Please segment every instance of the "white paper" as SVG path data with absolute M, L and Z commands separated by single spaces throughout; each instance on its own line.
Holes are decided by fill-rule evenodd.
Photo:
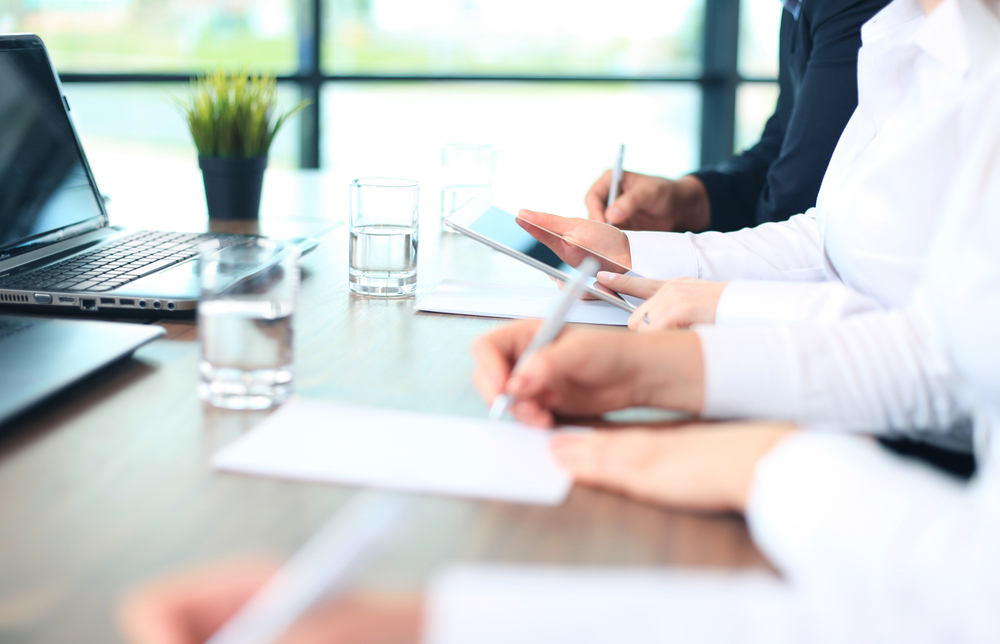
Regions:
M 571 487 L 571 479 L 549 453 L 550 432 L 512 423 L 361 407 L 335 403 L 297 400 L 286 404 L 250 431 L 215 454 L 211 462 L 215 468 L 231 472 L 405 491 L 551 505 L 562 503 Z
M 550 287 L 493 285 L 445 279 L 435 290 L 417 302 L 415 307 L 417 311 L 505 318 L 546 318 L 561 293 L 555 285 Z M 567 313 L 566 322 L 626 326 L 631 314 L 601 300 L 581 300 Z

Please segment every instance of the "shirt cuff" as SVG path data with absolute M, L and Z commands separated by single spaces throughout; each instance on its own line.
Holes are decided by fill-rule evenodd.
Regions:
M 705 378 L 705 406 L 703 416 L 711 418 L 733 418 L 748 417 L 793 420 L 799 418 L 802 395 L 800 384 L 801 379 L 797 377 L 793 352 L 786 333 L 779 328 L 761 329 L 722 328 L 705 326 L 696 329 L 702 348 Z
M 828 322 L 840 320 L 850 316 L 883 309 L 874 299 L 856 292 L 839 283 L 793 282 L 754 280 L 733 280 L 725 288 L 717 306 L 716 325 L 727 327 L 742 327 L 765 326 L 784 322 L 813 321 Z
M 658 279 L 669 279 L 681 277 L 698 278 L 698 262 L 690 233 L 673 233 L 642 231 L 624 231 L 629 242 L 632 271 L 647 278 Z

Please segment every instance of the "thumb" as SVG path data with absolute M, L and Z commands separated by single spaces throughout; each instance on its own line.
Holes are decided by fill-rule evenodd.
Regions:
M 641 182 L 630 190 L 625 186 L 627 185 L 623 180 L 623 191 L 605 211 L 605 217 L 608 223 L 616 225 L 623 223 L 638 213 L 642 204 L 646 197 L 646 192 Z
M 523 209 L 518 212 L 517 218 L 545 229 L 560 234 L 569 234 L 573 224 L 573 220 L 568 218 L 562 217 L 556 215 Z
M 597 273 L 597 281 L 602 285 L 618 293 L 622 293 L 647 300 L 654 296 L 660 289 L 666 281 L 631 276 L 604 271 Z

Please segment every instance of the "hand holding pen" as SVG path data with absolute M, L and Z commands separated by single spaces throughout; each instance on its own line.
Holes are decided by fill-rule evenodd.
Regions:
M 570 308 L 578 301 L 583 293 L 586 283 L 593 278 L 600 266 L 593 258 L 587 258 L 580 266 L 577 273 L 562 292 L 552 311 L 537 330 L 528 345 L 520 355 L 511 372 L 511 377 L 516 376 L 529 362 L 538 350 L 554 341 L 561 331 Z M 489 414 L 490 419 L 499 420 L 514 400 L 503 388 L 493 401 Z

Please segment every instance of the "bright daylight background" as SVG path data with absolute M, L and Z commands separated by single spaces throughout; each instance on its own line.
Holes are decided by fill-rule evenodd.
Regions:
M 377 174 L 413 176 L 434 190 L 440 147 L 449 142 L 490 142 L 499 151 L 495 191 L 498 200 L 582 215 L 582 196 L 593 180 L 610 164 L 619 143 L 627 144 L 627 169 L 672 176 L 698 167 L 701 90 L 695 82 L 531 82 L 333 81 L 324 85 L 321 128 L 322 167 L 346 176 Z M 576 0 L 324 0 L 323 73 L 331 75 L 422 75 L 665 76 L 685 78 L 699 74 L 703 0 Z M 298 0 L 0 0 L 0 32 L 34 32 L 44 37 L 60 72 L 191 72 L 227 65 L 290 74 L 298 69 Z M 183 122 L 167 98 L 185 92 L 185 84 L 67 83 L 65 87 L 76 123 L 100 185 L 114 197 L 114 186 L 132 174 L 196 167 L 195 151 Z M 774 78 L 777 70 L 777 32 L 781 11 L 779 0 L 741 0 L 740 71 L 745 78 Z M 773 109 L 777 87 L 772 83 L 743 83 L 738 94 L 737 149 L 752 144 Z M 271 157 L 271 167 L 296 167 L 300 133 L 295 122 L 277 139 Z M 296 85 L 282 85 L 282 101 L 289 106 L 299 99 Z

